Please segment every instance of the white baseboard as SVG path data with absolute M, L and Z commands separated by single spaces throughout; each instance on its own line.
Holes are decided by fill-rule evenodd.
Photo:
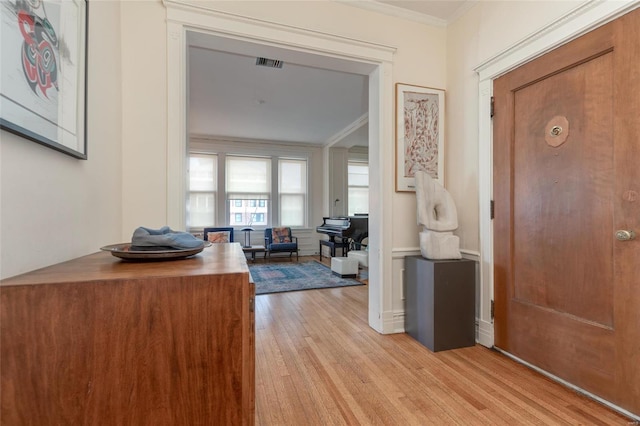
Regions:
M 393 322 L 392 327 L 394 331 L 392 332 L 395 333 L 404 333 L 405 331 L 405 314 L 404 310 L 397 310 L 393 312 Z
M 488 348 L 492 348 L 494 343 L 494 339 L 493 324 L 489 322 L 485 321 L 481 321 L 477 320 L 478 327 L 476 337 L 476 342 Z
M 393 311 L 386 311 L 381 314 L 382 318 L 382 327 L 381 334 L 392 334 L 396 333 L 394 326 L 395 325 L 394 320 L 394 316 L 395 316 Z

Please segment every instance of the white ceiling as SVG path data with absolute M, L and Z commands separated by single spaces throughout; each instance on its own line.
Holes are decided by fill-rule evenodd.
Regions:
M 221 138 L 340 146 L 345 147 L 368 145 L 367 117 L 368 101 L 368 74 L 374 69 L 372 65 L 330 58 L 264 45 L 228 39 L 193 32 L 188 34 L 189 52 L 189 126 L 191 135 L 207 135 Z M 408 13 L 416 20 L 423 22 L 430 20 L 437 25 L 439 21 L 445 23 L 475 0 L 459 1 L 341 1 L 347 4 L 397 16 Z M 256 57 L 264 57 L 283 61 L 283 67 L 279 69 L 256 66 Z
M 356 122 L 368 111 L 368 80 L 366 76 L 304 66 L 286 61 L 281 69 L 256 66 L 256 57 L 208 50 L 191 47 L 190 52 L 190 129 L 193 134 L 210 134 L 226 137 L 324 144 L 336 134 Z

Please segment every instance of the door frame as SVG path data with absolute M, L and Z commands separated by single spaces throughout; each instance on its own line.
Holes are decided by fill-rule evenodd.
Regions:
M 494 297 L 493 254 L 494 237 L 491 213 L 491 201 L 493 197 L 493 140 L 491 110 L 491 99 L 493 95 L 493 80 L 519 66 L 579 37 L 584 34 L 617 18 L 640 6 L 640 0 L 611 1 L 601 2 L 595 0 L 590 0 L 571 10 L 506 50 L 486 60 L 474 69 L 479 78 L 478 97 L 479 128 L 478 143 L 479 148 L 478 161 L 480 255 L 480 305 L 478 335 L 478 343 L 488 347 L 494 347 L 494 331 L 491 305 Z
M 188 88 L 187 55 L 187 32 L 200 32 L 231 41 L 238 41 L 272 46 L 304 54 L 323 57 L 328 61 L 338 59 L 356 66 L 364 64 L 369 70 L 369 120 L 370 168 L 378 171 L 370 181 L 370 191 L 380 195 L 369 199 L 370 209 L 369 221 L 371 250 L 369 260 L 368 313 L 369 325 L 378 332 L 385 334 L 394 332 L 392 290 L 393 286 L 391 246 L 392 234 L 392 215 L 393 179 L 382 178 L 391 175 L 394 168 L 393 145 L 381 142 L 393 139 L 393 62 L 395 47 L 323 33 L 311 30 L 219 11 L 207 6 L 190 5 L 177 0 L 163 0 L 167 15 L 167 166 L 167 224 L 175 229 L 182 229 L 186 226 L 185 210 L 187 181 L 186 177 L 188 128 L 187 123 Z M 325 211 L 329 211 L 328 192 L 324 197 Z
M 598 3 L 592 0 L 568 12 L 537 32 L 501 53 L 480 64 L 475 70 L 479 77 L 479 199 L 480 247 L 480 269 L 481 279 L 479 325 L 479 343 L 491 348 L 494 344 L 494 331 L 491 304 L 494 297 L 493 254 L 494 234 L 490 203 L 493 198 L 493 140 L 491 110 L 491 101 L 493 94 L 493 80 L 521 65 L 579 37 L 639 7 L 640 1 L 632 0 L 621 2 L 608 2 Z M 507 356 L 575 390 L 588 396 L 633 419 L 640 420 L 636 415 L 553 375 L 508 353 L 503 353 Z

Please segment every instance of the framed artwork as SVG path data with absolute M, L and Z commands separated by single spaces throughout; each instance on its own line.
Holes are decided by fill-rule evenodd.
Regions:
M 426 171 L 436 180 L 444 186 L 444 128 L 445 94 L 444 90 L 430 88 L 397 83 L 396 88 L 396 192 L 415 192 L 414 172 L 418 170 Z
M 2 59 L 0 90 L 0 128 L 79 159 L 87 159 L 86 128 L 86 59 L 88 6 L 86 0 L 2 0 L 0 4 L 0 52 Z

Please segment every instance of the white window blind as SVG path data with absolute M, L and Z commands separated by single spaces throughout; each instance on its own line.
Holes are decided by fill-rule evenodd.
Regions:
M 266 200 L 270 199 L 271 177 L 270 169 L 271 159 L 267 158 L 257 158 L 226 156 L 226 191 L 228 200 Z
M 217 188 L 217 155 L 207 154 L 191 154 L 189 160 L 189 197 L 187 205 L 187 221 L 188 227 L 200 227 L 213 226 L 215 223 L 215 204 Z
M 352 216 L 358 213 L 368 213 L 369 205 L 369 168 L 367 163 L 349 162 L 348 165 L 348 214 Z
M 306 221 L 307 177 L 307 164 L 305 160 L 279 159 L 279 180 L 280 224 L 283 226 L 304 226 Z

